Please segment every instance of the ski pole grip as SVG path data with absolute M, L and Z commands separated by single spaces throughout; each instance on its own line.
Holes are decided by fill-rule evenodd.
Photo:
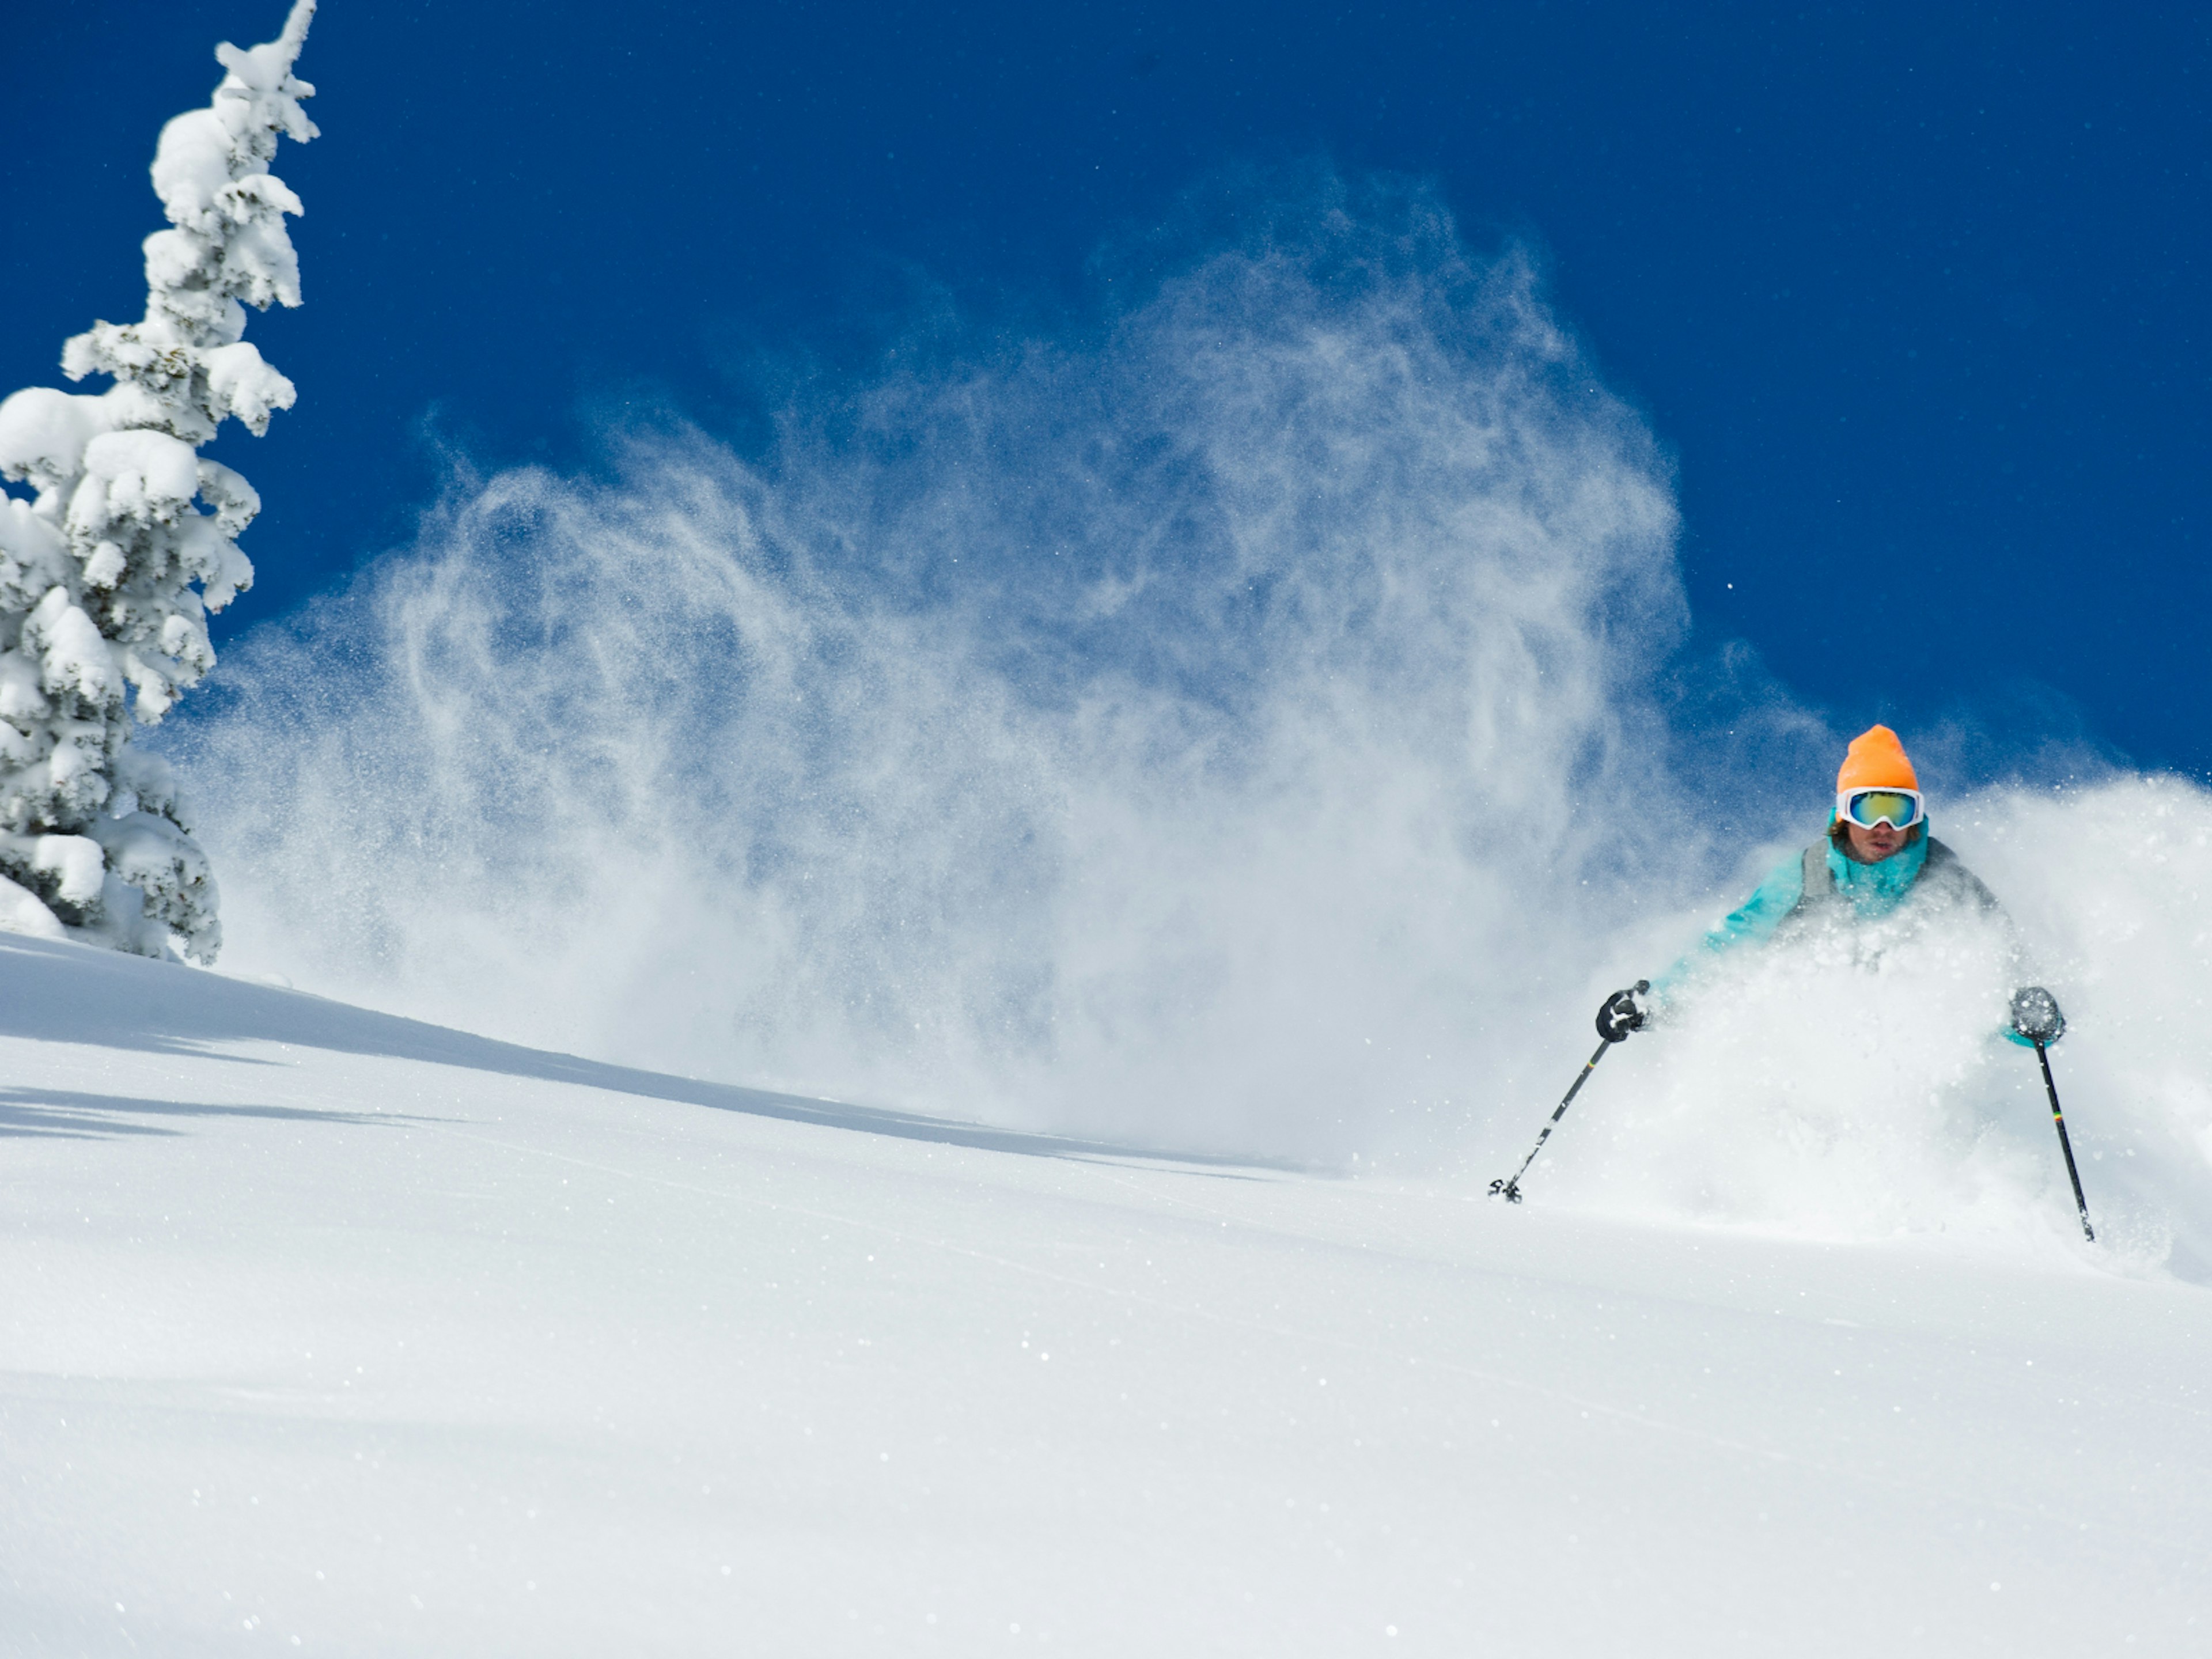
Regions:
M 1607 1044 L 1625 1042 L 1629 1033 L 1643 1027 L 1646 1018 L 1645 1012 L 1636 1003 L 1635 997 L 1650 990 L 1649 980 L 1639 980 L 1632 988 L 1613 993 L 1602 1004 L 1596 1018 L 1595 1027 L 1598 1034 Z
M 2014 1031 L 2030 1042 L 2046 1045 L 2057 1042 L 2065 1030 L 2065 1020 L 2053 996 L 2045 988 L 2031 986 L 2017 989 L 2011 999 L 2011 1018 Z

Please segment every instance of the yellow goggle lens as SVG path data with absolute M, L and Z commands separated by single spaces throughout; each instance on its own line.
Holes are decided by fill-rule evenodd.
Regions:
M 1918 820 L 1919 805 L 1913 795 L 1887 791 L 1866 791 L 1850 796 L 1847 805 L 1849 817 L 1861 826 L 1870 828 L 1886 819 L 1895 828 L 1905 829 Z

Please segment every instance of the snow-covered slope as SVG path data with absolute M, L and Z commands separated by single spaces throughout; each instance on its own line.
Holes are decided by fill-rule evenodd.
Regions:
M 561 1058 L 183 969 L 56 944 L 0 939 L 0 1650 L 7 1653 L 769 1654 L 1056 1652 L 1103 1655 L 2204 1652 L 2212 1642 L 2212 1294 L 2063 1256 L 2006 1261 L 1930 1241 L 1835 1246 L 1486 1205 L 1469 1189 L 1176 1158 L 829 1106 Z

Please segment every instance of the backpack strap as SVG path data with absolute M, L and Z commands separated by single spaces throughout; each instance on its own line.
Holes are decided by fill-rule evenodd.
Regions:
M 1946 844 L 1929 836 L 1923 863 L 1913 883 L 1914 890 L 1929 895 L 1941 894 L 1987 913 L 2003 914 L 2002 906 L 1992 894 Z M 1837 901 L 1834 876 L 1826 860 L 1830 843 L 1825 836 L 1807 848 L 1802 856 L 1802 895 L 1786 920 L 1802 919 L 1808 912 Z
M 1978 878 L 1945 843 L 1929 837 L 1925 861 L 1916 885 L 1925 885 L 1929 892 L 1943 891 L 1984 913 L 2003 914 L 2002 908 L 1989 888 Z
M 1802 855 L 1802 876 L 1801 896 L 1790 914 L 1792 918 L 1801 916 L 1812 908 L 1831 902 L 1835 897 L 1834 879 L 1827 861 L 1829 841 L 1824 836 L 1807 848 Z

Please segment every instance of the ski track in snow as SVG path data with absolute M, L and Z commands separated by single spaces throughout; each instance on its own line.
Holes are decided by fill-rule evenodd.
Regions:
M 2212 1292 L 2063 1253 L 1933 1237 L 1832 1244 L 1483 1202 L 1479 1183 L 1332 1176 L 1036 1136 L 748 1091 L 520 1048 L 211 975 L 56 944 L 0 938 L 0 1148 L 8 1174 L 0 1224 L 0 1653 L 668 1653 L 1467 1654 L 2203 1652 L 2211 1608 L 2203 1545 L 2212 1515 Z

